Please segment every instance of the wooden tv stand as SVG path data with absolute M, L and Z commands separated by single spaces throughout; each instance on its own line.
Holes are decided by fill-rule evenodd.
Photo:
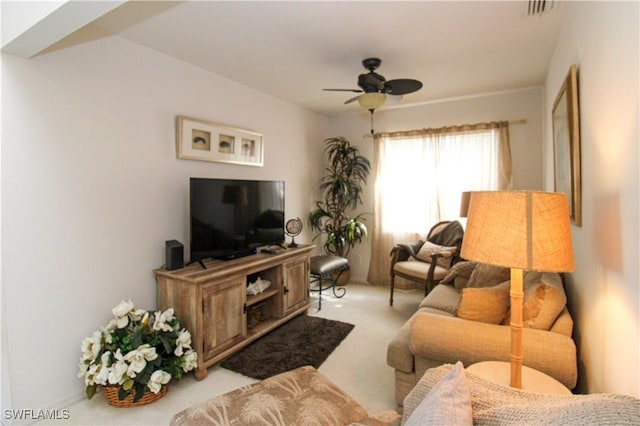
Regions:
M 157 285 L 157 309 L 165 310 L 172 307 L 182 324 L 192 335 L 192 346 L 198 355 L 198 365 L 195 372 L 196 380 L 203 380 L 207 375 L 207 368 L 219 362 L 268 332 L 298 315 L 307 311 L 310 305 L 309 296 L 309 265 L 310 253 L 315 245 L 301 245 L 297 247 L 279 250 L 276 254 L 260 253 L 228 261 L 214 260 L 204 261 L 205 269 L 196 263 L 181 269 L 170 271 L 163 269 L 155 270 Z M 248 296 L 246 290 L 249 283 L 255 281 L 258 277 L 271 282 L 271 287 L 256 296 Z

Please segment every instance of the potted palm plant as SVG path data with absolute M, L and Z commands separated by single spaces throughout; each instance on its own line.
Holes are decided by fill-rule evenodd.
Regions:
M 362 195 L 371 166 L 369 161 L 344 137 L 325 138 L 326 145 L 325 149 L 328 159 L 328 165 L 325 169 L 326 173 L 320 180 L 319 187 L 323 195 L 323 199 L 315 202 L 316 208 L 309 213 L 309 222 L 312 230 L 318 233 L 313 240 L 325 235 L 325 241 L 323 247 L 326 253 L 343 257 L 347 257 L 352 248 L 367 236 L 367 230 L 363 217 L 366 213 L 361 213 L 352 217 L 348 214 L 362 203 Z

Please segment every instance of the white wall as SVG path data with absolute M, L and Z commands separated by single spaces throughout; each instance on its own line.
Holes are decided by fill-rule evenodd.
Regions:
M 2 11 L 0 34 L 1 43 L 3 47 L 34 26 L 61 7 L 67 1 L 55 1 L 30 2 L 27 6 L 25 2 L 15 1 L 4 1 L 0 8 Z
M 571 275 L 567 286 L 571 311 L 575 319 L 574 333 L 579 349 L 579 390 L 591 392 L 614 392 L 640 396 L 639 258 L 640 235 L 639 230 L 639 109 L 639 2 L 567 2 L 563 26 L 546 79 L 545 117 L 550 117 L 553 101 L 572 63 L 578 67 L 582 161 L 582 196 L 583 218 L 582 227 L 572 227 L 577 271 Z M 551 124 L 547 123 L 545 134 L 545 188 L 553 190 L 553 154 Z
M 26 60 L 2 54 L 2 282 L 4 287 L 3 312 L 8 333 L 2 355 L 8 355 L 13 408 L 60 408 L 83 396 L 84 382 L 76 377 L 81 340 L 110 320 L 111 310 L 120 300 L 130 298 L 140 307 L 155 309 L 156 292 L 152 270 L 164 264 L 164 241 L 173 238 L 188 244 L 187 201 L 189 176 L 286 180 L 286 217 L 305 217 L 313 200 L 308 190 L 313 185 L 308 167 L 317 157 L 317 145 L 323 138 L 328 119 L 119 38 L 104 38 Z M 265 164 L 264 168 L 175 159 L 175 119 L 178 114 L 196 117 L 263 133 L 265 145 Z M 306 230 L 299 241 L 311 240 Z
M 374 131 L 394 131 L 446 126 L 491 121 L 506 121 L 527 120 L 526 124 L 509 126 L 513 166 L 514 188 L 523 189 L 542 189 L 543 182 L 542 165 L 543 114 L 543 87 L 534 87 L 516 91 L 435 102 L 419 106 L 391 109 L 383 109 L 374 113 Z M 370 128 L 370 117 L 368 112 L 344 114 L 332 120 L 332 136 L 345 136 L 373 163 L 373 139 L 369 136 Z M 371 251 L 370 240 L 354 249 L 350 256 L 350 262 L 352 266 L 352 280 L 366 282 Z M 372 212 L 374 200 L 373 179 L 371 174 L 362 208 L 357 211 Z M 368 218 L 367 224 L 372 228 L 372 219 Z M 410 184 L 419 187 L 420 183 L 415 182 Z

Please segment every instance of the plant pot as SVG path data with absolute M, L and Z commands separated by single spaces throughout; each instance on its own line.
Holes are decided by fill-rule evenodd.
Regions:
M 129 395 L 123 400 L 118 399 L 119 386 L 102 386 L 102 392 L 109 405 L 116 407 L 133 407 L 140 406 L 152 403 L 163 397 L 168 392 L 168 385 L 164 385 L 158 393 L 154 393 L 148 390 L 144 394 L 137 402 L 133 402 L 133 393 Z
M 346 286 L 350 279 L 350 268 L 344 269 L 346 270 L 335 272 L 331 278 L 336 281 L 336 285 L 339 286 Z

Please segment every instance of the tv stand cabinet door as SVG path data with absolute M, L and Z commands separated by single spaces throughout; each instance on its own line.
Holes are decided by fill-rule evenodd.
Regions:
M 246 339 L 246 317 L 243 310 L 246 298 L 246 278 L 242 276 L 225 281 L 206 285 L 202 288 L 203 308 L 202 326 L 203 340 L 203 357 L 205 362 L 220 353 Z
M 305 256 L 293 260 L 283 265 L 284 269 L 284 280 L 283 287 L 284 299 L 285 315 L 309 303 L 309 257 Z

